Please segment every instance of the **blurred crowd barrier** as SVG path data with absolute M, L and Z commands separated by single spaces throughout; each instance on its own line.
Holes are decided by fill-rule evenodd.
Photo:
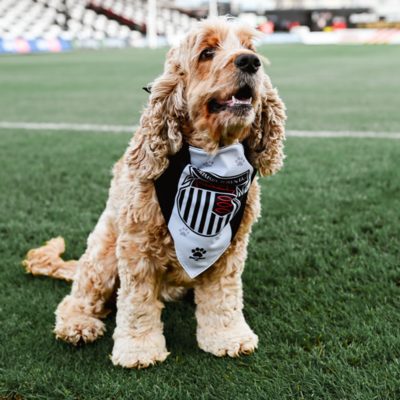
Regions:
M 310 45 L 335 44 L 400 44 L 400 29 L 341 29 L 336 31 L 326 32 L 320 32 L 300 31 L 293 30 L 289 33 L 277 33 L 265 35 L 260 43 L 267 44 L 300 43 Z
M 268 34 L 264 34 L 259 44 L 285 44 L 294 43 L 310 45 L 321 45 L 328 44 L 332 45 L 347 44 L 400 44 L 400 29 L 343 29 L 338 31 L 328 32 L 296 32 L 284 33 L 280 32 Z M 140 38 L 133 40 L 129 38 L 112 38 L 96 39 L 94 38 L 65 40 L 61 38 L 41 38 L 28 40 L 23 38 L 9 39 L 0 39 L 0 53 L 20 53 L 43 52 L 58 52 L 83 49 L 102 49 L 134 47 L 147 47 L 147 38 L 144 36 Z M 172 45 L 165 36 L 158 36 L 158 47 L 164 47 Z M 181 38 L 176 38 L 177 43 Z

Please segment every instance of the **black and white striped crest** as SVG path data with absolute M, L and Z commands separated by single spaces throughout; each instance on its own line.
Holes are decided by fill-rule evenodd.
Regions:
M 249 178 L 249 173 L 245 173 L 234 177 L 222 178 L 215 174 L 207 173 L 190 166 L 190 174 L 183 183 L 184 185 L 180 190 L 177 197 L 177 204 L 180 217 L 189 229 L 202 236 L 212 237 L 218 235 L 222 230 L 233 218 L 241 206 L 240 198 L 242 194 L 247 188 L 250 183 Z

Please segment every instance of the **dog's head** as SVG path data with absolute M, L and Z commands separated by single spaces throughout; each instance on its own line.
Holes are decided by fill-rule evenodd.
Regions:
M 263 70 L 261 61 L 263 57 L 257 54 L 252 41 L 259 35 L 258 31 L 243 24 L 220 17 L 202 21 L 189 33 L 179 46 L 171 49 L 167 56 L 163 75 L 156 79 L 151 89 L 150 101 L 142 116 L 140 130 L 132 141 L 126 155 L 127 164 L 140 179 L 155 179 L 162 174 L 168 166 L 168 156 L 176 153 L 181 147 L 183 138 L 190 144 L 214 153 L 221 146 L 241 142 L 246 143 L 247 156 L 249 160 L 262 176 L 274 173 L 281 168 L 283 157 L 284 123 L 285 117 L 284 106 Z
M 264 74 L 261 64 L 260 56 L 256 53 L 251 41 L 258 32 L 246 26 L 220 19 L 216 21 L 211 20 L 203 22 L 192 33 L 189 37 L 186 46 L 190 56 L 186 65 L 188 69 L 187 90 L 186 96 L 190 118 L 196 131 L 206 133 L 214 145 L 229 145 L 238 140 L 242 141 L 248 134 L 251 125 L 254 121 L 256 112 L 261 102 L 263 79 Z

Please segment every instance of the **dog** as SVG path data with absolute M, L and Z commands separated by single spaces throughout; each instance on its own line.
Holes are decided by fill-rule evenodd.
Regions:
M 152 84 L 149 102 L 142 115 L 140 125 L 122 159 L 115 164 L 106 208 L 88 239 L 87 250 L 78 261 L 65 262 L 59 257 L 66 248 L 62 238 L 52 239 L 42 248 L 31 250 L 23 263 L 29 272 L 73 281 L 71 293 L 65 297 L 56 310 L 55 336 L 75 345 L 80 341 L 92 342 L 103 335 L 106 325 L 100 320 L 108 314 L 105 304 L 117 289 L 117 311 L 112 363 L 128 368 L 143 368 L 165 360 L 168 354 L 160 315 L 166 301 L 178 301 L 188 289 L 193 288 L 196 302 L 197 340 L 200 348 L 217 356 L 249 354 L 258 347 L 258 337 L 244 320 L 241 277 L 247 255 L 246 249 L 252 225 L 260 215 L 260 192 L 256 177 L 248 186 L 240 222 L 228 246 L 214 262 L 198 275 L 187 273 L 176 250 L 179 240 L 174 240 L 161 208 L 156 186 L 169 169 L 175 156 L 186 146 L 200 151 L 210 159 L 224 149 L 243 149 L 244 157 L 238 157 L 239 161 L 247 162 L 261 177 L 276 173 L 282 166 L 285 117 L 285 107 L 264 71 L 261 61 L 266 61 L 254 48 L 253 41 L 260 35 L 257 30 L 226 17 L 219 17 L 199 21 L 180 44 L 168 52 L 163 73 Z M 186 259 L 194 264 L 207 258 L 203 248 L 197 246 Z M 191 165 L 191 171 L 199 176 L 204 173 Z M 231 192 L 226 207 L 233 207 Z M 207 160 L 204 169 L 213 163 Z M 188 227 L 185 232 L 194 235 Z

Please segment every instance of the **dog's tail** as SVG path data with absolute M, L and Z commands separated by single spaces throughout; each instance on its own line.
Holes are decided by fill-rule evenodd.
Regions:
M 49 241 L 43 246 L 37 249 L 33 249 L 28 252 L 26 260 L 22 261 L 22 265 L 26 266 L 26 271 L 35 275 L 46 275 L 54 278 L 63 279 L 72 282 L 78 267 L 78 261 L 74 260 L 65 262 L 60 256 L 65 250 L 65 243 L 63 238 L 59 237 Z

